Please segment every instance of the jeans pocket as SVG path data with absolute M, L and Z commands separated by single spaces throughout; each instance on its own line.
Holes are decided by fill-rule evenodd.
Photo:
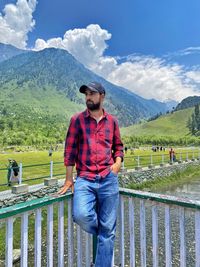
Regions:
M 118 176 L 118 173 L 116 173 L 111 170 L 111 172 L 114 176 Z

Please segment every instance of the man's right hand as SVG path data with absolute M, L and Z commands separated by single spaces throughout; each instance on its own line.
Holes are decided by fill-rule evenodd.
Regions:
M 58 191 L 58 194 L 62 194 L 61 195 L 66 193 L 67 191 L 67 190 L 71 189 L 72 193 L 74 192 L 74 185 L 73 181 L 69 181 L 69 180 L 65 182 L 63 187 Z

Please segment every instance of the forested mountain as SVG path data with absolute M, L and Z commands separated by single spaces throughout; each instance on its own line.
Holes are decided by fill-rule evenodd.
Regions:
M 72 114 L 85 108 L 84 97 L 78 90 L 79 86 L 90 81 L 99 81 L 106 87 L 106 97 L 105 106 L 107 110 L 118 117 L 120 125 L 126 126 L 132 124 L 145 117 L 149 117 L 157 113 L 166 111 L 166 105 L 155 100 L 147 100 L 140 97 L 121 87 L 116 86 L 108 82 L 87 69 L 81 64 L 70 54 L 64 50 L 50 48 L 37 52 L 31 51 L 14 56 L 0 63 L 0 130 L 2 133 L 0 136 L 0 144 L 4 145 L 9 144 L 38 144 L 59 142 L 63 141 L 69 120 Z
M 10 58 L 19 54 L 21 54 L 27 52 L 26 50 L 21 50 L 13 46 L 0 43 L 0 62 L 1 62 Z
M 200 104 L 200 96 L 191 96 L 189 97 L 188 97 L 184 99 L 179 103 L 175 109 L 176 111 L 179 110 L 186 109 L 190 107 L 194 107 L 195 105 Z

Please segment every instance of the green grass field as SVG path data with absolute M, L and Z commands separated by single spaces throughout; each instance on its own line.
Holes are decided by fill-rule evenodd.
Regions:
M 149 122 L 145 122 L 140 124 L 138 124 L 124 128 L 121 129 L 121 134 L 126 136 L 135 135 L 139 136 L 143 135 L 168 136 L 172 136 L 181 137 L 189 135 L 189 130 L 186 125 L 187 125 L 187 122 L 193 111 L 193 107 L 188 109 L 182 110 L 172 113 L 164 115 L 163 115 L 157 119 Z
M 51 159 L 54 163 L 53 170 L 53 176 L 59 178 L 64 178 L 65 168 L 63 162 L 63 151 L 53 152 L 52 158 L 48 156 L 48 151 L 35 151 L 33 152 L 17 152 L 0 154 L 0 184 L 7 184 L 7 166 L 9 158 L 15 159 L 18 163 L 22 163 L 22 182 L 28 183 L 30 185 L 34 184 L 43 183 L 43 179 L 46 177 L 50 177 L 50 163 Z M 125 154 L 124 165 L 127 169 L 132 169 L 138 166 L 138 158 L 139 160 L 139 166 L 147 166 L 151 164 L 158 165 L 164 160 L 165 163 L 169 162 L 169 147 L 164 151 L 152 152 L 151 147 L 142 147 L 139 149 L 135 149 L 134 151 L 128 150 L 127 154 Z M 199 149 L 181 148 L 175 148 L 176 156 L 178 161 L 182 156 L 182 160 L 185 160 L 187 156 L 187 151 L 189 159 L 192 159 L 193 155 L 196 159 L 199 155 Z M 0 191 L 7 190 L 9 186 L 5 185 L 0 187 Z

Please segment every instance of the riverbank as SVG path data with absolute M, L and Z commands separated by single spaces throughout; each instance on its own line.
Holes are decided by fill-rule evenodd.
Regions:
M 194 179 L 200 177 L 200 165 L 198 166 L 188 166 L 184 171 L 180 171 L 178 170 L 173 174 L 169 176 L 164 177 L 160 177 L 153 180 L 145 181 L 141 183 L 137 184 L 133 183 L 129 183 L 127 186 L 128 188 L 137 190 L 150 191 L 154 191 L 158 192 L 160 190 L 158 189 L 163 189 L 170 186 L 177 186 L 188 182 L 192 179 Z

